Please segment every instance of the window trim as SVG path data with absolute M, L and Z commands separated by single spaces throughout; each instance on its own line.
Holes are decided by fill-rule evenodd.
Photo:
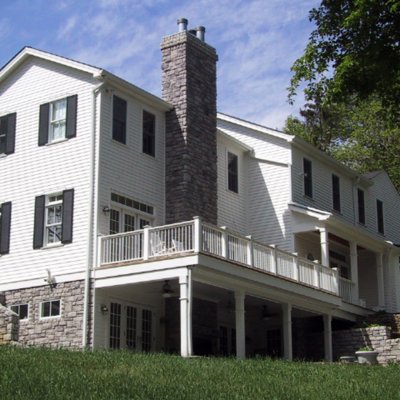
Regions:
M 156 139 L 157 123 L 157 119 L 155 114 L 143 108 L 142 113 L 142 151 L 145 155 L 146 154 L 155 158 L 156 154 Z M 153 117 L 153 123 L 152 125 L 153 131 L 151 135 L 147 134 L 145 135 L 144 123 L 145 121 L 145 114 L 149 114 L 148 115 Z M 150 151 L 147 151 L 147 148 L 145 148 L 145 144 L 148 143 L 149 139 L 150 141 Z
M 313 179 L 312 166 L 312 162 L 309 158 L 303 157 L 303 192 L 304 196 L 308 198 L 313 199 Z M 310 171 L 306 171 L 306 169 L 308 170 Z
M 51 300 L 44 300 L 40 302 L 39 311 L 39 319 L 42 320 L 54 319 L 61 318 L 62 314 L 62 300 L 60 299 L 53 299 Z M 55 303 L 53 302 L 59 302 L 59 313 L 60 314 L 56 315 L 43 316 L 44 306 L 45 303 L 50 303 L 50 313 L 51 311 L 51 303 Z
M 239 190 L 240 184 L 239 175 L 240 168 L 239 159 L 239 155 L 229 149 L 227 149 L 226 156 L 226 162 L 227 184 L 227 190 L 233 193 L 239 194 Z M 236 160 L 236 171 L 232 171 L 231 172 L 230 166 L 230 162 L 229 157 L 230 155 L 234 156 Z M 233 188 L 231 186 L 231 173 L 233 172 L 233 174 L 232 178 L 235 178 L 235 184 Z
M 332 174 L 331 180 L 332 184 L 331 189 L 332 187 L 332 209 L 336 212 L 341 213 L 341 199 L 340 182 L 340 178 L 337 174 Z

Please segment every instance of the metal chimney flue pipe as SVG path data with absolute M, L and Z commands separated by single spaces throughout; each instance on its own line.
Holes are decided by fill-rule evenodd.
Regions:
M 187 31 L 188 21 L 186 18 L 181 18 L 177 20 L 177 21 L 179 32 L 182 32 Z
M 205 40 L 205 27 L 203 26 L 198 26 L 196 29 L 196 37 L 200 40 L 204 42 Z

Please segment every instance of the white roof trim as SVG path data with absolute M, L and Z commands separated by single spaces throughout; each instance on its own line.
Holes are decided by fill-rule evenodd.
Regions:
M 252 154 L 254 151 L 254 149 L 250 146 L 244 143 L 230 135 L 226 133 L 222 130 L 219 128 L 217 128 L 217 133 L 223 137 L 225 139 L 234 143 L 236 146 L 241 148 L 242 150 L 251 152 Z
M 310 216 L 316 218 L 320 221 L 325 221 L 330 218 L 333 214 L 328 212 L 296 203 L 293 203 L 293 202 L 288 204 L 290 210 L 296 212 Z
M 261 133 L 273 136 L 284 140 L 288 142 L 291 142 L 295 136 L 284 133 L 274 129 L 270 128 L 251 122 L 240 119 L 236 117 L 231 116 L 218 112 L 217 115 L 217 119 L 224 121 L 250 129 L 255 130 Z

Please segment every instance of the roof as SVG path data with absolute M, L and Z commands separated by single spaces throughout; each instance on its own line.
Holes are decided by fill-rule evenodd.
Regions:
M 85 72 L 91 75 L 100 82 L 108 82 L 119 87 L 120 88 L 129 92 L 147 102 L 154 104 L 164 111 L 170 110 L 174 107 L 169 103 L 156 96 L 121 78 L 120 78 L 106 70 L 101 68 L 77 61 L 48 52 L 27 46 L 20 51 L 3 66 L 0 70 L 0 82 L 5 79 L 17 69 L 24 61 L 30 57 L 37 57 L 54 63 L 59 64 L 78 70 Z

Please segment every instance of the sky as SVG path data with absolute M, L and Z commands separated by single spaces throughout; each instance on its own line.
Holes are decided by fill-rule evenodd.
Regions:
M 23 46 L 30 46 L 105 69 L 156 95 L 161 97 L 161 58 L 160 45 L 162 38 L 178 31 L 177 19 L 185 17 L 189 20 L 189 30 L 201 25 L 206 27 L 205 42 L 216 48 L 219 58 L 217 69 L 218 111 L 276 129 L 282 129 L 288 116 L 297 114 L 303 103 L 300 94 L 293 107 L 287 103 L 287 88 L 290 83 L 292 63 L 302 54 L 314 25 L 308 20 L 308 12 L 320 3 L 316 0 L 100 0 L 0 0 L 0 66 L 5 65 Z

